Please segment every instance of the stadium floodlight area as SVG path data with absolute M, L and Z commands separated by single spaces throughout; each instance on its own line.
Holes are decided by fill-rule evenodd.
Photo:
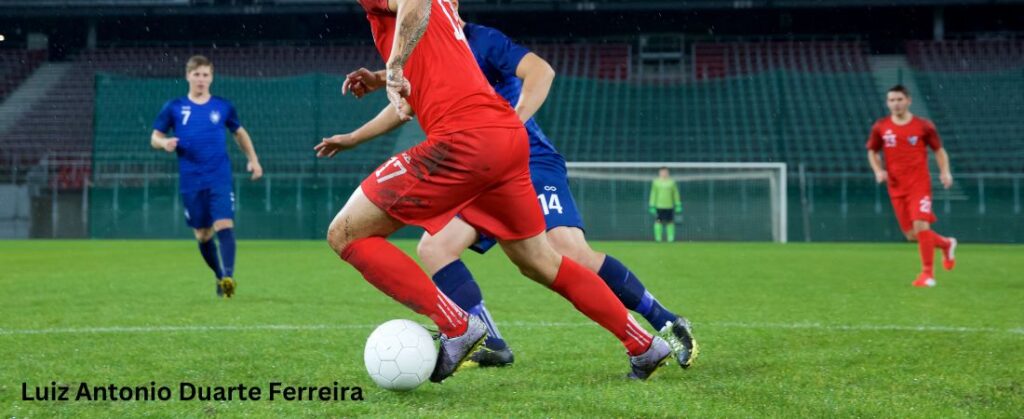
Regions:
M 651 228 L 656 218 L 647 211 L 652 181 L 658 174 L 658 168 L 667 167 L 670 171 L 670 177 L 677 182 L 682 202 L 682 213 L 677 215 L 677 241 L 701 240 L 716 241 L 762 241 L 787 242 L 787 167 L 785 163 L 689 162 L 570 162 L 568 166 L 570 185 L 583 217 L 588 237 L 601 240 L 653 240 Z M 547 203 L 548 210 L 558 210 L 557 206 Z

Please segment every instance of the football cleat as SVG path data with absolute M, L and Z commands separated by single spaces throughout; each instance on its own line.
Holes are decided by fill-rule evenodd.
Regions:
M 493 350 L 484 346 L 472 354 L 465 365 L 469 366 L 472 364 L 481 367 L 500 367 L 511 366 L 514 362 L 514 356 L 511 350 L 507 347 L 500 350 Z
M 671 348 L 667 342 L 660 337 L 655 335 L 648 350 L 640 355 L 630 357 L 631 372 L 627 376 L 629 379 L 646 380 L 652 376 L 660 367 L 668 363 L 668 359 L 672 354 Z
M 223 292 L 223 297 L 230 298 L 235 294 L 236 284 L 231 277 L 222 277 L 218 282 L 218 289 Z
M 699 345 L 693 337 L 692 329 L 688 320 L 680 316 L 674 322 L 666 323 L 664 327 L 659 331 L 659 335 L 669 344 L 674 354 L 679 365 L 685 369 L 691 366 L 699 354 Z
M 912 284 L 913 286 L 918 287 L 933 287 L 937 284 L 932 274 L 925 273 L 921 273 L 918 277 Z
M 483 322 L 475 316 L 469 316 L 466 330 L 462 335 L 454 337 L 448 337 L 441 333 L 440 338 L 440 347 L 434 369 L 430 377 L 430 381 L 439 383 L 454 374 L 462 364 L 468 360 L 471 354 L 475 352 L 483 343 L 487 335 L 487 329 Z
M 948 239 L 950 243 L 948 249 L 942 249 L 942 258 L 943 268 L 946 270 L 952 270 L 955 265 L 955 250 L 958 243 L 957 239 L 951 237 Z

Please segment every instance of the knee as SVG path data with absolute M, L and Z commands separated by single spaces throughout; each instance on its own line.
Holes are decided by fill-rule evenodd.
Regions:
M 438 239 L 437 236 L 431 236 L 425 233 L 416 247 L 417 254 L 421 261 L 430 273 L 435 273 L 449 263 L 458 258 L 461 251 L 453 248 L 450 244 Z
M 346 233 L 346 223 L 338 217 L 331 224 L 328 229 L 327 237 L 327 241 L 330 247 L 340 256 L 350 242 L 348 235 Z
M 204 228 L 200 229 L 194 229 L 194 235 L 197 240 L 203 243 L 208 242 L 213 239 L 214 233 L 213 228 Z

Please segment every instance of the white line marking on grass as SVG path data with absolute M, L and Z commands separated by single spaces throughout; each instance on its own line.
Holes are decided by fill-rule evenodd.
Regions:
M 142 333 L 201 333 L 210 332 L 289 331 L 344 330 L 370 330 L 377 326 L 373 324 L 332 324 L 294 325 L 267 325 L 228 325 L 224 326 L 192 325 L 117 326 L 95 327 L 80 327 L 29 329 L 0 329 L 0 336 L 62 334 L 119 334 Z M 694 323 L 699 328 L 769 329 L 812 330 L 838 332 L 847 331 L 896 331 L 919 332 L 960 333 L 1000 333 L 1024 335 L 1024 328 L 1012 328 L 1008 329 L 976 327 L 919 325 L 874 325 L 870 324 L 854 325 L 812 323 L 755 323 L 733 322 Z M 517 328 L 562 328 L 593 327 L 598 325 L 588 322 L 533 322 L 512 321 L 500 323 L 501 326 Z

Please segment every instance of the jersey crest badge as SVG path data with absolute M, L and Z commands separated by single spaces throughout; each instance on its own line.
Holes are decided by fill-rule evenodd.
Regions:
M 916 146 L 916 145 L 918 141 L 918 136 L 909 136 L 908 139 L 909 144 L 912 146 Z
M 210 114 L 210 122 L 214 124 L 216 124 L 220 122 L 221 116 L 219 112 L 217 111 L 212 111 Z

